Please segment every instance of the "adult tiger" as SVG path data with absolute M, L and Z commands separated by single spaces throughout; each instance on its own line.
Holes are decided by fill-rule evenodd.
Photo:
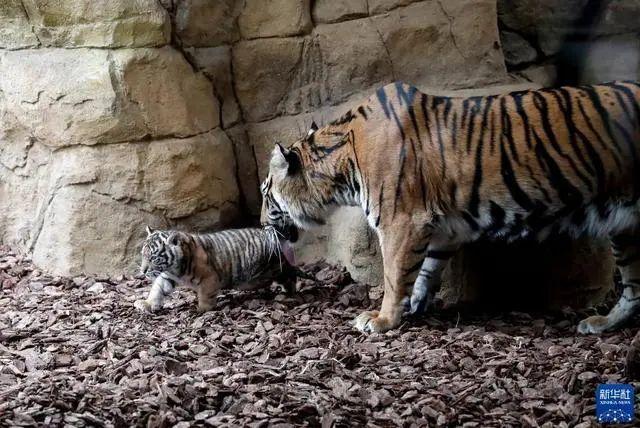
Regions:
M 601 85 L 534 90 L 486 97 L 454 98 L 427 95 L 404 83 L 393 83 L 378 90 L 366 102 L 320 130 L 313 126 L 307 136 L 286 149 L 277 145 L 272 154 L 269 174 L 263 185 L 262 221 L 282 228 L 288 217 L 301 228 L 321 223 L 332 206 L 359 205 L 379 237 L 384 262 L 384 296 L 380 311 L 363 312 L 353 322 L 362 331 L 383 332 L 400 324 L 405 299 L 412 290 L 411 312 L 422 312 L 437 288 L 445 263 L 462 244 L 483 237 L 512 240 L 525 237 L 541 239 L 560 231 L 573 235 L 610 236 L 625 288 L 619 301 L 607 316 L 591 316 L 577 326 L 582 333 L 598 333 L 612 328 L 629 318 L 640 301 L 640 247 L 635 227 L 639 220 L 640 172 L 640 85 L 634 82 L 614 82 Z

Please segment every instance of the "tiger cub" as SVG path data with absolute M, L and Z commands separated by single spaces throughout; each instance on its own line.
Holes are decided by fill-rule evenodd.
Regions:
M 198 311 L 203 312 L 214 308 L 218 291 L 224 288 L 248 286 L 252 288 L 266 287 L 274 280 L 280 282 L 291 295 L 295 290 L 296 277 L 302 272 L 294 268 L 292 253 L 288 247 L 281 246 L 278 234 L 273 227 L 229 230 L 208 234 L 189 234 L 185 232 L 153 230 L 147 226 L 147 237 L 141 249 L 142 256 L 141 273 L 153 281 L 147 300 L 137 300 L 134 305 L 138 309 L 153 313 L 161 308 L 165 297 L 169 295 L 178 283 L 196 290 L 198 299 Z

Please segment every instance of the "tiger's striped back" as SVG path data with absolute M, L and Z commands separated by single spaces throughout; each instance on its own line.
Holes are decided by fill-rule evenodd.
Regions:
M 457 98 L 426 96 L 408 85 L 396 84 L 379 90 L 373 102 L 379 104 L 384 119 L 392 129 L 386 138 L 403 142 L 396 147 L 368 154 L 366 150 L 358 150 L 366 177 L 374 177 L 381 166 L 391 167 L 398 175 L 370 181 L 371 192 L 364 204 L 374 212 L 373 224 L 393 220 L 393 212 L 414 210 L 426 205 L 436 221 L 444 221 L 443 226 L 469 234 L 463 240 L 471 240 L 483 235 L 512 238 L 534 235 L 544 239 L 553 229 L 601 235 L 629 226 L 618 213 L 638 199 L 639 179 L 639 109 L 640 89 L 636 83 L 622 82 L 603 85 L 526 91 L 487 97 Z M 390 195 L 376 208 L 374 200 L 386 191 Z
M 286 261 L 280 252 L 278 237 L 272 229 L 251 228 L 239 229 L 226 230 L 215 233 L 202 235 L 191 235 L 196 244 L 202 247 L 209 257 L 209 261 L 217 272 L 231 285 L 252 281 L 260 277 L 271 277 L 279 272 Z
M 155 276 L 165 272 L 177 277 L 197 278 L 213 270 L 225 287 L 252 281 L 262 276 L 271 277 L 279 272 L 286 261 L 281 254 L 277 235 L 272 228 L 247 228 L 227 230 L 208 234 L 191 234 L 173 231 L 156 231 L 149 236 L 143 247 L 143 258 L 151 265 L 148 271 L 153 272 Z M 179 245 L 170 245 L 171 239 L 175 239 Z M 154 266 L 154 257 L 157 262 Z

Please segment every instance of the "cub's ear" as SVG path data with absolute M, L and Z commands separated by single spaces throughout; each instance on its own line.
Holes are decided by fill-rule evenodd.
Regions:
M 149 236 L 154 233 L 155 230 L 151 228 L 151 227 L 147 225 L 146 228 L 147 235 Z
M 179 232 L 171 232 L 168 236 L 166 240 L 166 243 L 172 246 L 179 246 L 183 241 L 183 237 L 181 233 Z
M 275 172 L 285 172 L 289 175 L 293 175 L 299 171 L 301 167 L 300 159 L 297 153 L 293 150 L 286 149 L 281 144 L 277 143 L 273 151 L 270 163 L 271 169 Z

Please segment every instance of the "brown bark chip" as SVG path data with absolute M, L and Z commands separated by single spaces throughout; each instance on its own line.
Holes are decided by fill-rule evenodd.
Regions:
M 583 314 L 533 315 L 518 313 L 491 315 L 442 311 L 423 320 L 408 320 L 397 330 L 381 335 L 364 335 L 354 330 L 349 322 L 362 310 L 376 307 L 366 286 L 352 282 L 346 271 L 320 263 L 304 267 L 319 281 L 301 280 L 296 295 L 288 298 L 277 285 L 258 292 L 227 292 L 218 298 L 218 311 L 197 314 L 194 293 L 178 288 L 158 315 L 141 314 L 132 305 L 148 291 L 148 283 L 136 278 L 55 278 L 34 269 L 29 259 L 0 246 L 0 426 L 102 426 L 106 427 L 231 426 L 466 426 L 497 427 L 520 426 L 595 426 L 595 386 L 602 382 L 625 382 L 624 362 L 634 330 L 628 328 L 599 337 L 575 335 L 575 325 Z

